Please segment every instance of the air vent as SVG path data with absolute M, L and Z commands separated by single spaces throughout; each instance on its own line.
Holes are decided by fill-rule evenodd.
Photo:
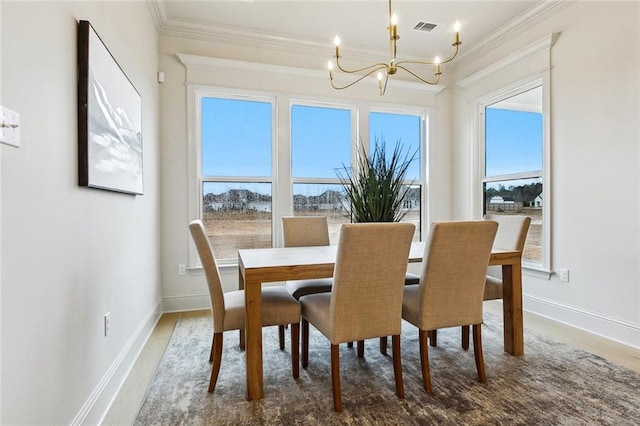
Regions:
M 435 27 L 436 29 L 437 24 L 436 24 L 420 21 L 414 26 L 413 30 L 431 32 Z

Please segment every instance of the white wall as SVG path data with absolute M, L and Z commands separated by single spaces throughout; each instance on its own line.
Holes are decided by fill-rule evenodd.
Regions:
M 22 146 L 18 149 L 3 146 L 1 167 L 2 287 L 2 424 L 43 424 L 98 423 L 158 316 L 160 299 L 159 238 L 159 148 L 158 135 L 157 36 L 148 7 L 144 2 L 2 2 L 2 104 L 21 113 Z M 76 40 L 78 19 L 88 19 L 142 96 L 144 161 L 144 196 L 135 196 L 79 187 L 77 173 L 77 89 Z M 103 315 L 111 313 L 111 331 L 109 337 L 103 337 Z
M 544 22 L 517 34 L 476 61 L 465 65 L 458 77 L 462 79 L 552 33 L 561 33 L 551 52 L 551 184 L 551 267 L 570 269 L 570 283 L 560 282 L 555 274 L 548 280 L 524 275 L 524 308 L 640 348 L 640 92 L 640 2 L 575 2 Z M 469 166 L 474 161 L 473 148 L 477 141 L 469 137 L 472 117 L 468 115 L 469 95 L 465 90 L 458 90 L 454 101 L 455 157 L 454 210 L 457 218 L 469 217 L 475 206 L 470 205 L 473 176 Z M 501 83 L 494 80 L 485 87 L 489 90 L 497 89 Z M 594 197 L 607 200 L 603 204 L 586 202 Z

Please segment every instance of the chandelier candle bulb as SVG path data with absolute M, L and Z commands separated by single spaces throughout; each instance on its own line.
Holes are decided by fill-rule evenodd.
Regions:
M 454 25 L 454 27 L 455 37 L 453 46 L 457 46 L 461 44 L 461 43 L 459 39 L 460 25 L 459 21 L 456 21 Z
M 394 40 L 400 39 L 399 38 L 397 31 L 397 27 L 398 19 L 397 14 L 393 13 L 390 18 L 390 27 L 391 39 Z

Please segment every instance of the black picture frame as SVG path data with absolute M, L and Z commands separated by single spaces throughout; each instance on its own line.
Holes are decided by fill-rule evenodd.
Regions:
M 81 19 L 78 23 L 77 51 L 78 65 L 78 157 L 79 185 L 82 186 L 138 195 L 143 195 L 143 178 L 142 109 L 141 96 L 109 51 L 89 22 Z

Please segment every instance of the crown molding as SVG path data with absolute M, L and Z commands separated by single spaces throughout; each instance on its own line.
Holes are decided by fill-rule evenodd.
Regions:
M 148 0 L 149 8 L 159 35 L 163 35 L 238 46 L 263 50 L 283 51 L 300 54 L 330 58 L 333 54 L 335 47 L 332 40 L 321 42 L 312 39 L 296 38 L 279 34 L 246 29 L 241 30 L 234 27 L 215 26 L 172 18 L 167 15 L 162 0 Z M 379 62 L 381 54 L 385 58 L 386 51 L 355 46 L 349 46 L 348 51 L 349 57 L 357 62 L 368 63 Z M 410 55 L 403 59 L 410 60 L 417 60 L 424 59 Z
M 488 76 L 494 75 L 501 70 L 526 60 L 531 57 L 540 53 L 550 50 L 557 40 L 560 34 L 558 33 L 553 33 L 531 44 L 479 71 L 458 82 L 457 85 L 462 88 L 467 88 L 471 85 Z
M 192 68 L 221 70 L 226 72 L 268 75 L 273 77 L 288 78 L 299 78 L 318 81 L 321 80 L 327 80 L 328 76 L 326 71 L 313 70 L 309 69 L 269 64 L 250 62 L 235 60 L 178 53 L 176 55 L 180 61 L 187 69 Z M 389 82 L 393 87 L 398 89 L 421 93 L 438 94 L 446 87 L 441 85 L 428 85 L 421 83 L 395 79 Z
M 330 41 L 324 42 L 300 38 L 293 39 L 290 37 L 278 34 L 245 29 L 240 30 L 234 27 L 214 26 L 186 21 L 168 17 L 161 0 L 149 0 L 150 8 L 158 34 L 233 45 L 244 47 L 274 50 L 279 51 L 286 50 L 290 52 L 301 53 L 311 55 L 330 56 L 333 51 L 334 47 Z M 372 49 L 356 48 L 350 48 L 350 52 L 356 57 L 369 59 L 379 56 L 379 52 Z
M 452 66 L 452 73 L 467 66 L 486 55 L 499 46 L 536 25 L 545 20 L 578 0 L 556 0 L 554 1 L 545 1 L 538 3 L 510 22 L 490 35 L 486 37 L 479 43 L 470 49 L 462 52 Z
M 314 40 L 297 38 L 293 39 L 287 36 L 277 34 L 244 29 L 240 30 L 232 27 L 212 26 L 204 24 L 189 22 L 167 16 L 165 9 L 161 0 L 149 0 L 148 3 L 151 14 L 159 34 L 254 48 L 280 50 L 285 49 L 291 51 L 315 55 L 326 55 L 333 50 L 333 46 L 330 42 L 325 43 Z M 572 4 L 578 0 L 553 0 L 539 2 L 492 34 L 486 37 L 475 46 L 468 50 L 461 51 L 456 61 L 448 66 L 453 72 L 480 58 L 503 43 Z M 349 50 L 350 56 L 361 58 L 367 61 L 375 60 L 381 54 L 378 50 L 362 48 L 352 46 Z
M 148 0 L 148 4 L 159 35 L 171 36 L 263 50 L 286 51 L 295 54 L 318 56 L 330 56 L 334 48 L 333 43 L 300 38 L 292 39 L 284 35 L 220 26 L 213 27 L 207 24 L 188 22 L 167 16 L 162 0 Z M 497 47 L 568 6 L 578 0 L 550 0 L 537 3 L 522 14 L 492 34 L 470 49 L 461 51 L 455 61 L 447 66 L 447 73 L 453 74 L 489 53 Z M 350 46 L 348 54 L 356 62 L 369 63 L 378 61 L 380 57 L 380 51 L 354 46 Z M 409 88 L 414 84 L 405 80 L 395 79 L 394 85 Z M 438 93 L 442 90 L 442 86 L 437 86 L 429 93 Z M 418 60 L 419 58 L 406 57 L 407 60 Z

